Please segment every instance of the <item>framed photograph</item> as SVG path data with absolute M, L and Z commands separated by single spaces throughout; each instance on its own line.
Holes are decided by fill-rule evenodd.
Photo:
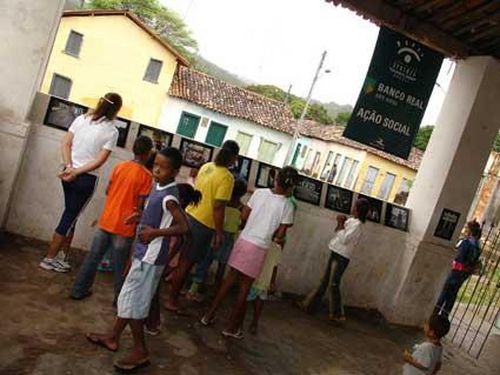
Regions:
M 243 156 L 239 156 L 236 168 L 237 173 L 244 179 L 249 182 L 250 170 L 252 162 L 252 161 L 253 160 Z
M 118 118 L 117 117 L 114 121 L 115 125 L 119 132 L 119 134 L 117 142 L 117 147 L 125 148 L 123 147 L 125 147 L 128 134 L 130 126 L 130 121 L 124 119 Z
M 368 200 L 370 208 L 369 207 L 369 212 L 367 218 L 367 220 L 377 223 L 381 222 L 382 209 L 383 205 L 383 201 L 370 197 L 363 195 L 359 195 L 358 199 L 359 198 L 363 198 Z
M 441 216 L 435 231 L 434 236 L 447 240 L 451 240 L 458 224 L 461 214 L 457 212 L 453 211 L 449 209 L 443 209 Z
M 320 204 L 321 195 L 323 183 L 320 181 L 300 175 L 298 183 L 294 191 L 294 195 L 297 199 L 311 204 L 318 205 Z
M 173 134 L 157 129 L 144 125 L 140 125 L 139 129 L 138 136 L 147 136 L 153 140 L 154 148 L 158 151 L 171 145 L 173 137 Z
M 261 188 L 273 188 L 275 179 L 279 168 L 263 163 L 259 163 L 256 181 L 256 187 Z
M 79 116 L 87 112 L 88 108 L 84 106 L 74 103 L 68 101 L 57 97 L 51 97 L 47 109 L 44 119 L 44 124 L 49 126 L 63 130 L 68 130 L 74 120 Z
M 345 189 L 332 185 L 328 185 L 327 194 L 325 205 L 326 208 L 342 213 L 346 214 L 350 214 L 352 209 L 353 196 L 353 192 L 349 190 Z
M 213 147 L 197 142 L 183 138 L 181 141 L 180 148 L 181 153 L 183 156 L 183 164 L 189 167 L 194 168 L 200 168 L 204 164 L 208 162 L 212 159 Z
M 387 207 L 385 216 L 385 220 L 384 224 L 389 227 L 390 227 L 404 231 L 408 231 L 409 219 L 410 211 L 406 208 L 405 208 L 391 204 L 387 204 Z

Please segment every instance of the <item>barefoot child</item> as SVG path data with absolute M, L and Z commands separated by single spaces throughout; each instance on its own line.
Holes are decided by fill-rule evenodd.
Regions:
M 441 339 L 450 331 L 450 323 L 446 317 L 442 315 L 433 314 L 430 318 L 424 325 L 424 333 L 426 337 L 426 342 L 416 345 L 413 352 L 405 351 L 403 356 L 405 364 L 403 368 L 403 375 L 433 375 L 437 374 L 441 367 L 442 361 L 442 350 Z
M 148 315 L 152 298 L 157 288 L 168 257 L 168 249 L 170 237 L 183 235 L 188 232 L 188 226 L 186 218 L 180 206 L 175 179 L 182 164 L 182 156 L 179 150 L 170 147 L 160 151 L 156 157 L 153 172 L 153 176 L 157 182 L 151 192 L 140 222 L 140 228 L 131 268 L 127 276 L 119 296 L 117 306 L 117 315 L 111 332 L 104 334 L 87 334 L 87 339 L 93 343 L 102 346 L 111 351 L 118 351 L 120 337 L 127 324 L 131 328 L 133 339 L 133 350 L 123 358 L 115 363 L 115 369 L 122 371 L 131 371 L 149 365 L 149 354 L 145 344 L 144 333 L 144 320 Z
M 298 180 L 298 173 L 293 167 L 285 167 L 279 172 L 273 189 L 257 189 L 252 196 L 242 212 L 242 220 L 246 224 L 239 238 L 235 244 L 229 262 L 230 270 L 210 308 L 206 315 L 201 318 L 201 324 L 206 326 L 213 323 L 217 309 L 230 290 L 233 284 L 239 279 L 240 284 L 238 296 L 234 304 L 229 327 L 221 333 L 226 337 L 241 339 L 243 335 L 240 329 L 246 306 L 246 300 L 253 281 L 260 275 L 267 251 L 273 240 L 279 242 L 284 239 L 287 227 L 293 223 L 294 208 L 287 198 L 292 192 Z
M 145 333 L 153 336 L 158 335 L 161 331 L 161 314 L 160 309 L 161 305 L 160 300 L 161 281 L 153 298 L 148 316 L 145 321 Z M 183 211 L 188 205 L 192 205 L 196 206 L 201 200 L 201 193 L 193 188 L 190 184 L 184 183 L 182 184 L 177 184 L 180 205 Z M 172 271 L 168 269 L 172 258 L 176 256 L 179 253 L 180 249 L 187 240 L 188 234 L 172 237 L 169 244 L 169 252 L 164 273 L 168 277 L 168 273 Z
M 151 172 L 144 166 L 149 158 L 153 145 L 151 138 L 144 136 L 139 136 L 133 145 L 134 159 L 120 163 L 113 169 L 108 186 L 106 199 L 103 211 L 98 222 L 98 228 L 94 236 L 90 250 L 81 266 L 72 288 L 71 297 L 76 300 L 84 299 L 91 294 L 91 290 L 99 264 L 107 252 L 112 260 L 114 275 L 114 302 L 116 302 L 125 278 L 125 270 L 128 260 L 135 233 L 135 225 L 126 225 L 125 220 L 137 210 L 142 208 L 151 188 L 152 180 Z
M 264 264 L 259 276 L 253 284 L 248 296 L 247 301 L 253 303 L 253 317 L 249 331 L 253 334 L 257 334 L 259 322 L 262 313 L 264 302 L 267 298 L 269 292 L 275 292 L 275 281 L 277 276 L 278 266 L 280 262 L 284 246 L 286 242 L 285 238 L 281 243 L 273 242 L 268 250 Z M 297 209 L 297 203 L 294 197 L 290 195 L 289 200 L 292 204 L 294 208 L 294 214 Z M 293 226 L 290 224 L 289 228 Z

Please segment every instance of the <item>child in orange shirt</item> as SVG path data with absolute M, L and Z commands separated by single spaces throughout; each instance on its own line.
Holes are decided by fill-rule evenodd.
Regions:
M 114 276 L 114 301 L 116 302 L 125 278 L 125 270 L 135 233 L 135 225 L 125 224 L 126 219 L 143 206 L 152 186 L 152 173 L 144 166 L 151 154 L 153 146 L 152 140 L 145 136 L 139 136 L 133 145 L 134 159 L 120 163 L 113 169 L 107 191 L 107 195 L 104 208 L 98 223 L 98 228 L 95 234 L 90 250 L 83 263 L 75 280 L 70 297 L 76 300 L 81 300 L 91 295 L 91 290 L 98 266 L 106 251 L 110 250 L 112 260 Z

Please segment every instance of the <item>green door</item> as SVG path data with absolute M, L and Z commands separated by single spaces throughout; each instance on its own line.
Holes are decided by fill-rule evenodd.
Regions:
M 224 140 L 227 129 L 227 128 L 228 127 L 218 123 L 212 121 L 209 128 L 205 142 L 209 144 L 214 146 L 219 147 L 221 146 Z
M 183 136 L 190 138 L 194 138 L 200 121 L 200 117 L 189 113 L 183 112 L 177 129 L 177 133 Z

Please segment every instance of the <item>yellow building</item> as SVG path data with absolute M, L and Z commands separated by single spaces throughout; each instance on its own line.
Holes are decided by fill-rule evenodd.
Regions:
M 356 185 L 354 190 L 363 194 L 387 201 L 404 205 L 410 189 L 416 176 L 418 165 L 421 158 L 421 153 L 414 149 L 408 161 L 385 154 L 382 157 L 380 152 L 375 151 L 367 151 L 364 159 L 361 164 Z
M 408 160 L 401 159 L 371 147 L 343 137 L 344 128 L 337 126 L 326 126 L 307 120 L 299 124 L 301 136 L 295 149 L 292 164 L 299 169 L 302 173 L 353 191 L 382 200 L 404 205 L 410 189 L 416 176 L 423 154 L 420 150 L 413 148 Z
M 42 85 L 41 92 L 60 97 L 92 108 L 101 96 L 107 92 L 118 92 L 123 98 L 123 107 L 119 114 L 120 117 L 150 126 L 157 126 L 164 102 L 178 64 L 188 65 L 187 61 L 177 51 L 148 28 L 133 14 L 127 11 L 101 10 L 68 11 L 63 14 Z

